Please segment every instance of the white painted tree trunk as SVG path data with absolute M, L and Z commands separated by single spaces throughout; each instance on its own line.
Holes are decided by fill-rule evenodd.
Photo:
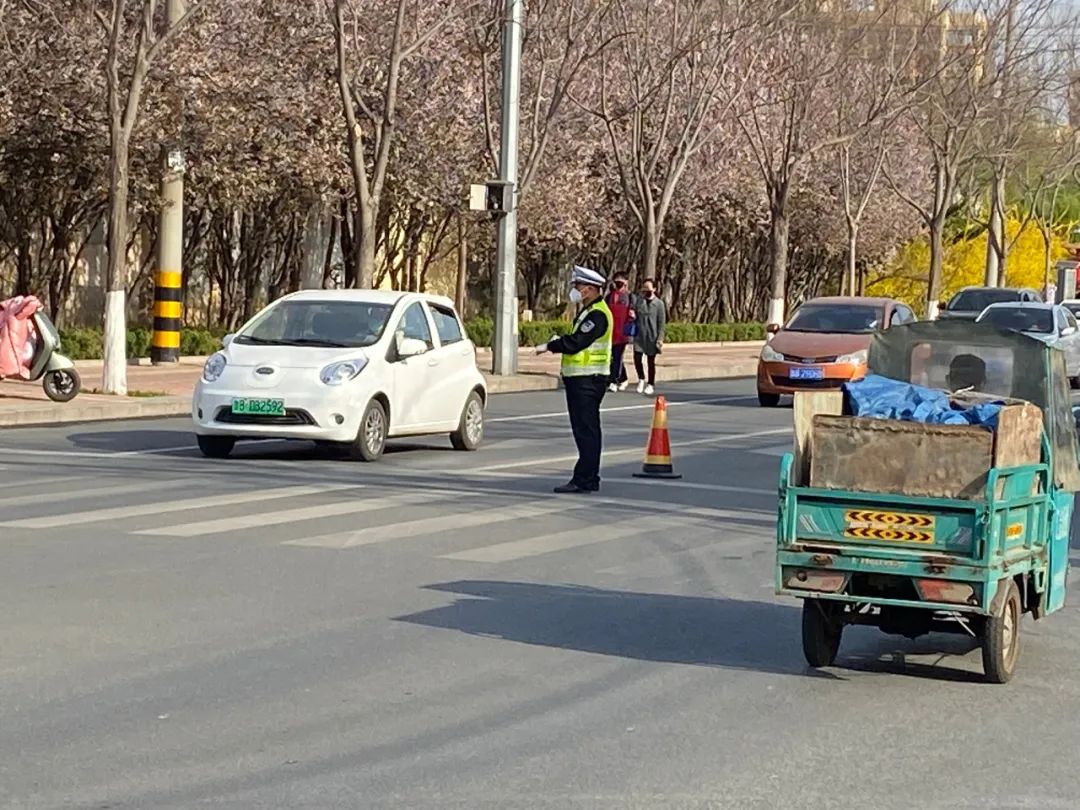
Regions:
M 784 298 L 774 298 L 770 300 L 767 319 L 767 324 L 774 324 L 783 325 L 784 321 L 785 307 L 785 302 Z
M 103 347 L 104 351 L 103 388 L 105 392 L 123 396 L 127 395 L 126 362 L 126 329 L 125 292 L 121 290 L 112 290 L 106 292 L 105 305 L 104 334 Z

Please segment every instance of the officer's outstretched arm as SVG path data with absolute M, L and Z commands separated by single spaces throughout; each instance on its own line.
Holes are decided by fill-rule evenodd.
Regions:
M 554 339 L 547 344 L 548 351 L 560 354 L 575 354 L 589 347 L 598 339 L 606 333 L 608 324 L 607 317 L 602 311 L 592 310 L 584 319 L 572 334 Z

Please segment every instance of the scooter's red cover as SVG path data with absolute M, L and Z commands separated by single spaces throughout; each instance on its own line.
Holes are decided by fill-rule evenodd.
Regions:
M 30 366 L 33 357 L 35 333 L 32 316 L 41 309 L 41 302 L 34 296 L 18 296 L 0 302 L 0 378 L 11 377 L 28 378 Z

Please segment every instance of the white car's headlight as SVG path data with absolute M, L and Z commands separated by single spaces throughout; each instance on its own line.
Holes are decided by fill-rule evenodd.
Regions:
M 861 350 L 859 351 L 843 355 L 837 358 L 837 363 L 842 364 L 857 365 L 866 365 L 869 353 L 865 350 Z
M 207 359 L 202 374 L 202 379 L 206 382 L 211 383 L 216 381 L 224 371 L 228 362 L 224 354 L 216 353 Z
M 324 384 L 333 386 L 340 385 L 353 379 L 361 372 L 368 362 L 366 357 L 361 356 L 352 360 L 337 362 L 323 368 L 320 374 L 320 379 Z
M 784 360 L 783 354 L 771 348 L 771 347 L 767 345 L 762 349 L 761 356 L 761 360 L 765 362 L 780 362 Z

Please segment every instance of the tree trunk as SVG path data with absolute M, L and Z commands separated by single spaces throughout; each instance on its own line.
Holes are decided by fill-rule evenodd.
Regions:
M 322 271 L 322 288 L 327 289 L 331 288 L 332 280 L 334 248 L 338 235 L 337 231 L 338 227 L 338 219 L 335 217 L 330 217 L 330 232 L 326 241 L 326 249 Z
M 373 287 L 376 267 L 376 244 L 375 213 L 378 207 L 374 204 L 362 206 L 357 221 L 359 233 L 357 237 L 358 245 L 358 263 L 356 281 L 356 286 L 362 289 L 369 289 Z
M 1050 284 L 1054 282 L 1052 252 L 1052 230 L 1044 224 L 1040 224 L 1039 230 L 1043 240 L 1044 282 L 1044 294 L 1048 292 Z
M 787 182 L 777 183 L 770 193 L 770 289 L 771 295 L 767 319 L 767 323 L 784 324 L 785 311 L 790 223 L 786 206 L 788 194 Z
M 643 231 L 642 276 L 637 281 L 637 287 L 647 279 L 652 279 L 655 283 L 657 272 L 658 257 L 660 245 L 660 232 L 659 225 L 651 215 L 645 224 Z
M 343 287 L 349 289 L 355 287 L 355 281 L 358 275 L 358 266 L 359 262 L 357 250 L 358 228 L 358 216 L 354 215 L 347 200 L 343 198 L 340 204 L 340 238 L 343 267 Z
M 991 186 L 990 211 L 984 280 L 985 286 L 996 287 L 1005 282 L 1006 243 L 1004 206 L 1005 202 L 1005 172 L 1003 166 L 996 166 L 995 177 Z
M 457 217 L 458 233 L 457 264 L 457 271 L 455 303 L 459 315 L 463 320 L 466 316 L 465 312 L 467 288 L 468 254 L 466 229 L 463 214 L 459 212 Z
M 108 238 L 108 254 L 104 322 L 102 391 L 107 394 L 127 395 L 126 364 L 126 302 L 128 223 L 128 182 L 129 148 L 126 134 L 114 130 L 110 171 Z
M 848 228 L 847 257 L 847 268 L 845 289 L 847 294 L 853 296 L 857 294 L 857 252 L 859 225 L 850 217 L 847 224 Z
M 941 290 L 944 249 L 945 211 L 941 211 L 929 224 L 930 262 L 927 291 L 926 318 L 930 320 L 936 319 L 939 311 L 939 301 Z

